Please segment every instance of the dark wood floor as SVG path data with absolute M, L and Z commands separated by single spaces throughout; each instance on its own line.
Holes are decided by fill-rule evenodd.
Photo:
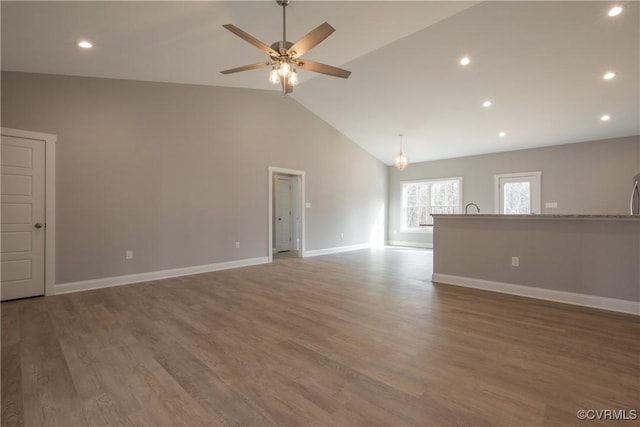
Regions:
M 387 247 L 307 259 L 283 258 L 272 264 L 52 297 L 2 303 L 2 426 L 86 426 L 91 425 L 130 426 L 282 426 L 313 425 L 342 426 L 510 426 L 633 425 L 637 422 L 577 421 L 577 409 L 640 409 L 640 322 L 637 317 L 430 283 L 431 252 Z

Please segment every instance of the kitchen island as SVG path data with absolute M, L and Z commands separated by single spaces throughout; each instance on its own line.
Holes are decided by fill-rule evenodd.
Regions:
M 433 282 L 471 287 L 611 310 L 640 315 L 640 215 L 434 215 L 434 265 Z

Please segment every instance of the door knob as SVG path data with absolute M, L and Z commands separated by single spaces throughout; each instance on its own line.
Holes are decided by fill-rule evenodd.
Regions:
M 39 229 L 43 227 L 43 224 L 41 223 L 37 223 L 33 226 L 37 229 Z
M 278 218 L 279 221 L 281 221 L 281 218 Z

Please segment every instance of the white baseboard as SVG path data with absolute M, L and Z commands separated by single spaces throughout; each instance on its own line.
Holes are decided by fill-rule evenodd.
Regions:
M 304 258 L 325 255 L 333 254 L 337 253 L 350 251 L 364 249 L 368 249 L 372 247 L 372 243 L 364 243 L 366 244 L 361 244 L 346 246 L 322 249 L 318 250 L 306 251 L 304 253 Z
M 268 257 L 254 258 L 204 265 L 172 269 L 150 272 L 82 281 L 60 284 L 56 284 L 55 291 L 56 295 L 88 290 L 117 286 L 149 281 L 203 273 L 255 265 L 268 263 Z
M 433 282 L 485 290 L 521 296 L 588 307 L 636 315 L 640 315 L 640 302 L 630 301 L 576 293 L 505 283 L 444 274 L 435 273 L 431 276 Z
M 412 247 L 433 249 L 433 244 L 431 243 L 411 242 L 399 241 L 391 240 L 386 242 L 387 245 L 394 246 Z

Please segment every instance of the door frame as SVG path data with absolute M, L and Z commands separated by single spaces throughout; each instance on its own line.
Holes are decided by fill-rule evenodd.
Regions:
M 494 174 L 494 206 L 495 214 L 500 215 L 500 194 L 499 183 L 501 178 L 533 177 L 535 184 L 536 184 L 531 193 L 531 210 L 533 214 L 541 214 L 541 195 L 542 191 L 541 186 L 541 179 L 542 171 L 535 171 L 531 172 L 510 173 L 502 174 Z
M 45 145 L 45 254 L 45 296 L 55 295 L 55 242 L 56 232 L 55 203 L 56 199 L 55 192 L 56 187 L 55 183 L 56 171 L 55 173 L 56 146 L 57 136 L 51 134 L 1 127 L 1 136 L 8 136 L 16 138 L 43 141 Z
M 273 262 L 273 180 L 275 174 L 281 174 L 297 176 L 299 177 L 300 196 L 298 202 L 298 209 L 300 213 L 300 231 L 299 229 L 300 244 L 299 257 L 304 258 L 306 250 L 305 241 L 305 176 L 306 172 L 298 170 L 269 166 L 268 169 L 268 240 L 267 244 L 268 250 L 268 262 Z

